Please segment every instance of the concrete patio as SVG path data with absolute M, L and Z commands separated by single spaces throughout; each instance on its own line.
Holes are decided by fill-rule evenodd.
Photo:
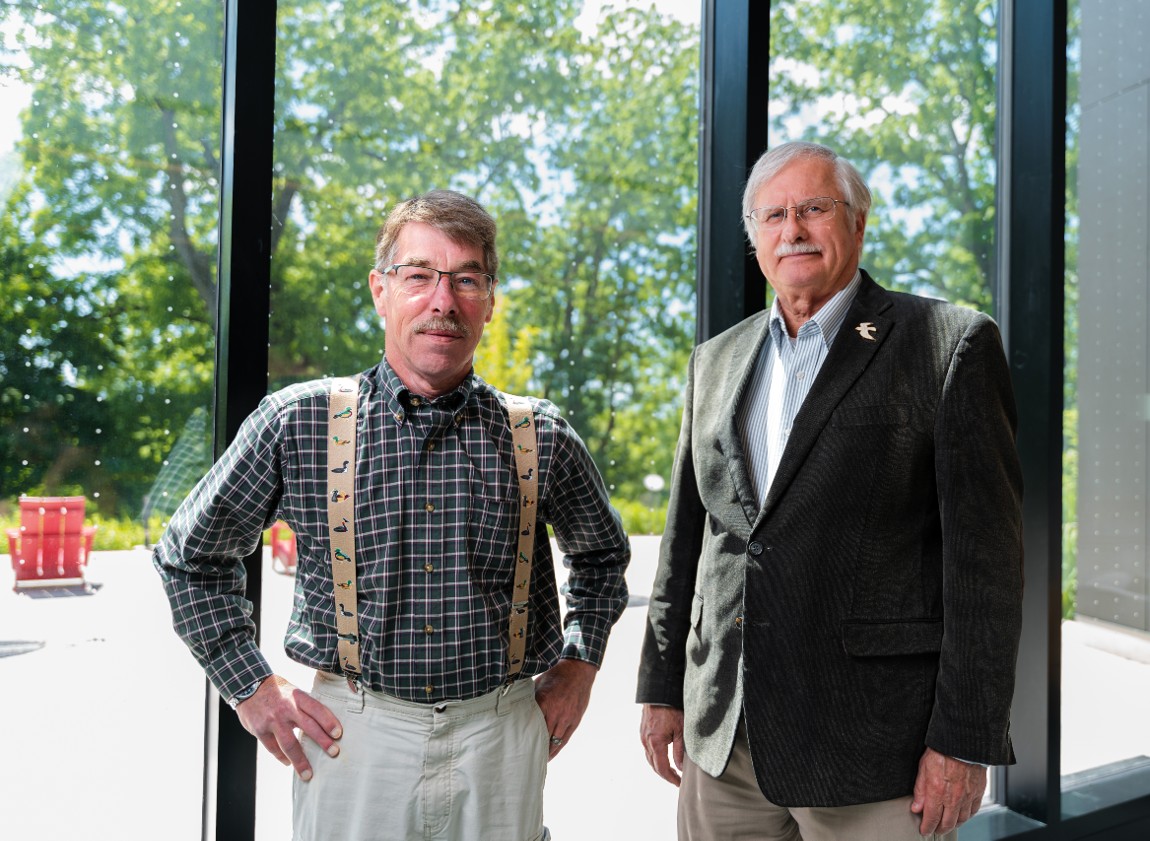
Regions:
M 146 549 L 95 553 L 89 566 L 90 594 L 75 588 L 12 593 L 9 557 L 0 557 L 0 718 L 4 722 L 8 759 L 0 768 L 0 838 L 33 841 L 91 839 L 199 841 L 203 745 L 204 680 L 196 664 L 171 629 L 169 611 Z M 557 841 L 584 839 L 674 839 L 675 790 L 648 770 L 637 736 L 639 712 L 632 699 L 647 596 L 655 569 L 658 538 L 636 537 L 628 578 L 633 602 L 617 626 L 588 712 L 577 736 L 548 769 L 546 820 Z M 1063 772 L 1069 774 L 1150 753 L 1150 724 L 1145 707 L 1150 694 L 1150 640 L 1145 636 L 1093 621 L 1064 624 Z M 258 837 L 265 840 L 290 838 L 290 772 L 261 751 L 258 803 Z M 277 670 L 301 684 L 307 681 L 304 670 L 284 658 L 280 643 L 290 607 L 292 579 L 273 573 L 266 559 L 264 647 Z

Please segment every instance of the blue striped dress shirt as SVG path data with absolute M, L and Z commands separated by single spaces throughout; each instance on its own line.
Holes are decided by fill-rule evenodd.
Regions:
M 762 344 L 754 372 L 738 408 L 737 421 L 750 476 L 761 508 L 765 502 L 795 418 L 812 386 L 861 283 L 861 274 L 857 269 L 853 279 L 799 328 L 797 336 L 792 339 L 788 334 L 777 299 L 773 302 L 768 323 L 769 335 Z

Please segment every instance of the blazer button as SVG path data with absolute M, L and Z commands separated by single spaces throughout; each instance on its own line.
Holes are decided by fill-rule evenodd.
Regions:
M 758 541 L 753 541 L 749 544 L 748 549 L 749 553 L 753 556 L 757 556 L 761 555 L 764 549 L 763 545 Z

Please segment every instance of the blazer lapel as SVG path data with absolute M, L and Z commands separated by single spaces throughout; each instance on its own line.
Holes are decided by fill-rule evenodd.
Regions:
M 777 503 L 795 477 L 838 404 L 869 364 L 887 337 L 894 322 L 880 314 L 891 306 L 886 292 L 863 271 L 863 281 L 812 387 L 795 418 L 791 435 L 783 452 L 765 504 L 755 521 L 756 526 Z
M 723 407 L 718 435 L 718 447 L 727 460 L 727 465 L 738 501 L 748 521 L 748 527 L 753 524 L 759 512 L 757 497 L 749 473 L 741 437 L 737 423 L 738 409 L 758 363 L 758 359 L 769 332 L 769 309 L 757 331 L 754 348 L 750 354 L 742 352 L 738 347 L 732 348 L 725 375 L 725 382 L 738 384 L 731 393 L 730 402 Z

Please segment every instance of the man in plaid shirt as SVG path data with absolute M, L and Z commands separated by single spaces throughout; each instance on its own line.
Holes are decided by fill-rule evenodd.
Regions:
M 538 447 L 538 523 L 525 655 L 518 679 L 508 680 L 508 628 L 518 536 L 520 491 L 504 395 L 473 373 L 473 353 L 493 311 L 497 265 L 495 222 L 477 202 L 452 191 L 434 191 L 396 206 L 379 232 L 370 284 L 374 303 L 387 328 L 386 357 L 359 377 L 353 495 L 360 676 L 344 674 L 338 652 L 327 501 L 330 379 L 292 386 L 267 397 L 242 426 L 234 442 L 176 512 L 153 557 L 173 608 L 174 626 L 243 724 L 278 760 L 295 768 L 295 839 L 543 839 L 542 792 L 547 762 L 568 742 L 583 716 L 611 628 L 626 605 L 625 569 L 630 557 L 628 542 L 585 445 L 548 401 L 532 400 Z M 242 561 L 260 545 L 262 531 L 278 518 L 286 521 L 297 535 L 298 558 L 293 609 L 284 645 L 290 657 L 317 670 L 310 694 L 274 674 L 255 642 Z M 561 624 L 545 522 L 551 526 L 568 570 L 567 610 Z

